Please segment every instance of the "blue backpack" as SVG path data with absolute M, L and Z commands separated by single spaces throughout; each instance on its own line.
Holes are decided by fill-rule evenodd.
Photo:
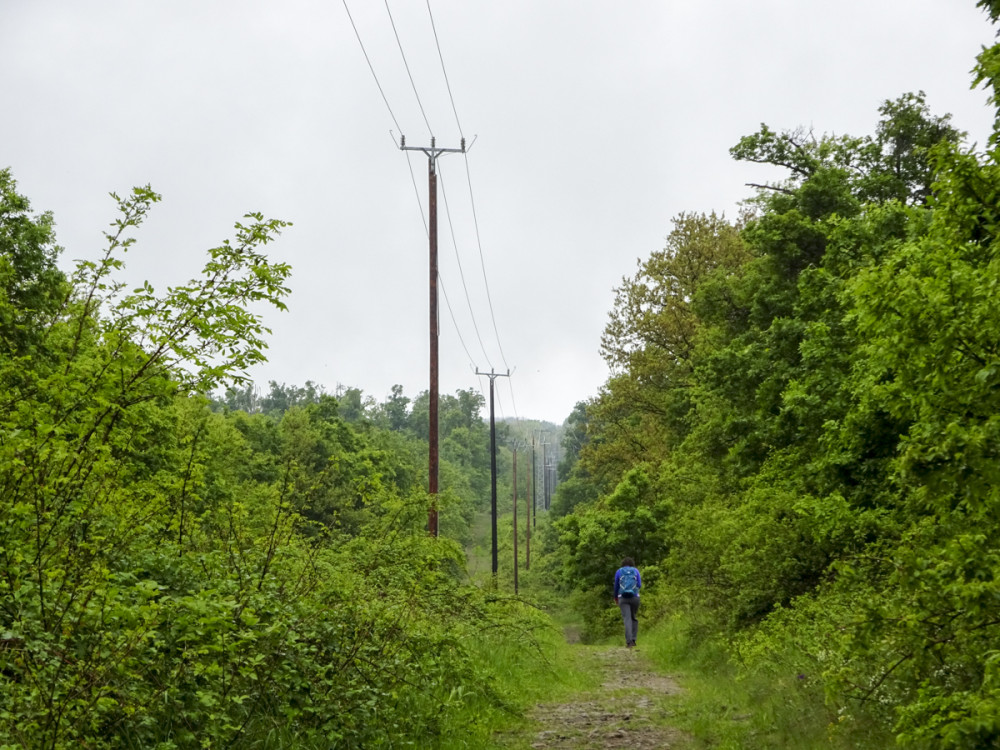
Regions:
M 619 579 L 619 595 L 629 597 L 634 596 L 638 594 L 638 571 L 632 567 L 627 567 L 622 569 Z

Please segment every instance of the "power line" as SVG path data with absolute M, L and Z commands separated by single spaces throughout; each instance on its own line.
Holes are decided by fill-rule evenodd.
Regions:
M 394 114 L 383 89 L 375 72 L 374 68 L 366 50 L 356 25 L 345 0 L 343 0 L 344 7 L 362 51 L 382 98 L 397 129 L 401 131 L 401 128 Z
M 429 235 L 429 229 L 426 215 L 424 213 L 423 205 L 415 177 L 409 152 L 405 152 L 411 178 L 414 189 L 418 207 L 425 230 L 425 235 Z
M 497 406 L 500 411 L 502 421 L 506 421 L 506 417 L 501 401 L 499 393 L 496 394 Z M 507 375 L 509 380 L 509 372 Z
M 443 279 L 439 271 L 438 278 L 448 311 L 460 343 L 470 362 L 475 369 L 476 364 L 464 340 L 444 285 Z M 410 152 L 406 151 L 406 157 L 418 207 L 425 230 L 425 235 L 429 236 L 429 228 L 426 215 L 424 213 L 422 201 L 410 158 Z M 451 225 L 450 212 L 448 216 L 449 225 Z M 452 237 L 454 243 L 454 231 L 452 227 Z M 477 328 L 476 333 L 478 338 L 479 333 Z M 447 200 L 445 200 L 447 214 Z M 465 286 L 464 276 L 462 282 Z M 468 299 L 468 293 L 466 289 L 466 296 Z M 480 338 L 480 346 L 482 342 Z
M 498 348 L 503 362 L 509 372 L 510 368 L 506 360 L 498 330 L 487 276 L 480 232 L 475 204 L 475 199 L 467 153 L 463 152 L 465 156 L 466 172 L 475 232 L 491 319 Z M 439 59 L 453 111 L 460 134 L 464 141 L 464 136 L 446 69 L 433 15 L 429 0 L 425 0 L 427 7 Z M 426 115 L 414 80 L 412 75 L 389 7 L 388 0 L 385 0 L 385 4 L 399 49 L 416 98 L 425 123 L 433 136 L 433 131 Z M 479 337 L 478 327 L 473 316 L 473 323 Z M 416 185 L 415 177 L 413 178 L 411 166 L 411 177 Z M 464 274 L 460 269 L 464 286 Z M 511 385 L 511 393 L 513 402 L 513 391 Z M 445 196 L 446 208 L 447 210 L 447 200 Z
M 462 150 L 466 158 L 466 170 L 474 228 L 491 320 L 500 356 L 509 374 L 510 369 L 505 356 L 500 338 L 486 269 L 468 157 L 463 144 Z M 385 0 L 385 6 L 403 63 L 425 124 L 433 139 L 433 132 L 406 56 L 388 0 Z M 460 258 L 449 207 L 442 180 L 442 187 L 448 220 L 459 268 L 460 277 L 476 335 L 486 360 L 490 362 L 474 313 Z M 430 0 L 425 0 L 437 51 L 456 124 L 464 142 L 464 136 L 442 52 Z M 346 0 L 342 0 L 344 7 L 373 78 L 396 128 L 402 133 L 402 128 L 396 118 L 365 47 Z M 444 294 L 445 302 L 460 342 L 471 364 L 475 367 L 475 362 L 465 343 L 446 292 Z M 423 213 L 419 190 L 411 162 L 407 153 L 407 163 L 426 234 L 430 234 L 427 217 Z M 508 381 L 515 417 L 518 418 L 512 380 L 509 376 Z M 441 281 L 440 272 L 437 279 Z
M 433 12 L 431 11 L 430 0 L 426 0 L 427 8 L 438 54 L 450 101 L 460 136 L 464 138 L 464 133 L 461 126 L 445 65 L 434 20 Z
M 490 293 L 490 283 L 486 273 L 486 260 L 483 254 L 483 242 L 479 230 L 479 218 L 476 212 L 476 197 L 472 187 L 472 171 L 469 166 L 469 154 L 465 153 L 465 174 L 469 184 L 469 201 L 472 207 L 472 223 L 476 230 L 476 243 L 479 248 L 479 263 L 483 270 L 483 282 L 486 286 L 486 300 L 489 304 L 490 310 L 490 319 L 493 323 L 493 333 L 496 337 L 497 347 L 500 351 L 500 358 L 503 362 L 503 366 L 510 372 L 510 366 L 503 351 L 503 346 L 500 342 L 500 332 L 497 328 L 497 322 L 496 315 L 493 310 L 493 299 Z M 514 396 L 514 377 L 509 377 L 506 382 L 510 392 L 511 406 L 514 410 L 514 419 L 520 419 L 517 414 L 517 402 Z
M 498 349 L 505 367 L 509 373 L 510 369 L 505 356 L 499 334 L 488 281 L 476 208 L 474 191 L 472 186 L 471 171 L 467 152 L 465 155 L 465 163 L 474 227 L 489 308 L 490 314 Z M 513 387 L 513 377 L 508 377 L 508 384 L 511 395 L 515 419 L 518 419 Z
M 461 345 L 469 360 L 470 364 L 475 366 L 475 362 L 465 343 L 458 325 L 445 288 L 443 280 L 439 271 L 438 280 L 447 308 Z
M 485 397 L 485 392 L 483 391 L 483 387 L 481 378 L 480 377 L 479 383 L 479 387 L 481 392 L 483 392 Z M 476 369 L 476 374 L 482 376 L 482 375 L 486 375 L 486 373 L 482 373 L 477 370 Z M 502 408 L 500 409 L 501 413 L 501 418 L 503 419 L 504 418 Z
M 389 7 L 388 0 L 385 0 L 385 5 L 401 56 L 421 113 L 430 134 L 433 138 L 434 133 L 431 127 L 423 106 L 414 80 L 407 61 L 391 11 Z
M 482 340 L 473 309 L 467 285 L 465 279 L 454 228 L 450 212 L 450 206 L 447 197 L 443 175 L 441 175 L 441 181 L 442 195 L 445 206 L 447 219 L 454 249 L 460 277 L 464 291 L 473 326 L 482 351 L 488 365 L 493 369 L 493 366 Z
M 494 331 L 496 337 L 497 343 L 505 368 L 510 369 L 505 357 L 497 328 L 494 310 L 492 302 L 486 270 L 478 219 L 475 203 L 474 191 L 472 187 L 471 172 L 468 160 L 468 155 L 465 154 L 466 171 L 470 197 L 470 201 L 476 238 L 489 308 Z
M 417 102 L 426 125 L 433 137 L 433 132 L 424 108 L 401 42 L 388 1 L 385 0 L 385 5 L 400 53 Z M 438 54 L 455 117 L 461 135 L 461 128 L 450 85 L 445 68 L 435 24 L 428 0 L 427 5 Z M 475 365 L 475 361 L 465 343 L 443 284 L 440 273 L 438 273 L 438 279 L 442 286 L 443 296 L 459 340 L 471 364 Z M 407 161 L 412 183 L 416 194 L 426 234 L 429 234 L 429 227 L 423 211 L 418 188 L 409 154 L 407 152 Z M 442 179 L 442 193 L 445 199 L 446 211 L 453 243 L 458 258 L 457 244 Z M 464 273 L 459 260 L 459 269 L 462 283 L 471 314 L 472 309 L 464 277 Z M 472 321 L 479 342 L 488 363 L 489 358 L 485 351 L 479 331 L 473 315 Z M 401 129 L 397 122 L 397 128 Z
M 514 415 L 515 420 L 520 420 L 517 410 L 512 381 L 513 377 L 508 380 L 509 389 L 512 401 L 512 408 Z

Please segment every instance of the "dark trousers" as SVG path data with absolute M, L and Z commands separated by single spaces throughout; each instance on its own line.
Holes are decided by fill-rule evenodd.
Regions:
M 623 596 L 619 597 L 618 605 L 622 613 L 625 632 L 626 643 L 634 645 L 637 639 L 638 625 L 637 615 L 640 601 L 638 596 L 627 597 Z

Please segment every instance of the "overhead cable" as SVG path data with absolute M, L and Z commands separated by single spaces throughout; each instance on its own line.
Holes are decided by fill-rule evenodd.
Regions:
M 401 56 L 422 116 L 432 138 L 434 134 L 426 114 L 407 60 L 389 5 L 388 0 L 385 0 L 385 5 Z
M 465 343 L 460 331 L 444 285 L 444 282 L 439 271 L 438 278 L 438 282 L 445 300 L 446 306 L 448 310 L 460 342 L 460 343 L 468 358 L 470 363 L 475 366 L 474 360 Z
M 425 230 L 425 235 L 429 237 L 429 228 L 427 216 L 425 215 L 422 201 L 410 158 L 410 152 L 404 152 L 406 155 L 407 162 L 412 182 L 414 189 L 418 207 Z
M 461 345 L 474 369 L 476 369 L 475 361 L 468 349 L 460 330 L 452 307 L 446 291 L 444 287 L 444 283 L 439 270 L 438 277 L 438 281 L 444 297 L 445 303 L 454 326 L 457 335 Z M 424 208 L 410 158 L 410 153 L 406 152 L 408 166 L 419 211 L 425 228 L 425 235 L 429 236 L 429 227 L 427 218 L 424 212 Z M 462 279 L 463 287 L 465 286 L 464 277 Z M 476 333 L 478 338 L 479 333 L 477 328 Z M 468 293 L 466 289 L 466 296 L 468 299 Z M 453 237 L 454 242 L 454 234 L 452 231 Z M 482 346 L 481 338 L 480 345 Z
M 452 92 L 443 57 L 437 32 L 433 14 L 430 4 L 430 0 L 426 0 L 427 8 L 438 54 L 446 86 L 460 136 L 464 139 L 464 133 L 461 126 L 457 110 Z
M 342 1 L 359 44 L 376 84 L 389 113 L 391 118 L 396 126 L 397 130 L 402 130 L 394 114 L 369 57 L 348 6 L 346 0 Z
M 466 170 L 474 227 L 489 308 L 493 327 L 499 352 L 505 367 L 509 373 L 510 369 L 505 357 L 500 339 L 490 292 L 483 251 L 475 203 L 475 197 L 472 185 L 471 174 L 467 152 L 465 158 Z M 508 378 L 507 382 L 510 389 L 515 418 L 518 419 L 513 388 L 513 378 Z
M 474 192 L 472 187 L 471 174 L 467 154 L 465 154 L 466 171 L 470 197 L 470 201 L 476 238 L 489 308 L 494 331 L 496 338 L 498 348 L 505 366 L 508 370 L 510 369 L 505 358 L 496 323 L 495 315 L 490 292 L 485 263 L 480 232 L 475 204 Z
M 472 323 L 483 354 L 489 367 L 493 370 L 493 365 L 487 352 L 482 340 L 471 301 L 468 288 L 465 279 L 454 228 L 451 216 L 449 203 L 447 197 L 443 175 L 439 172 L 439 178 L 441 186 L 443 200 L 445 207 L 446 218 L 448 223 L 460 276 Z

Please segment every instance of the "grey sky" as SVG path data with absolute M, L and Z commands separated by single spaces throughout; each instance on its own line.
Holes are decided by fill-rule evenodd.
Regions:
M 441 318 L 441 392 L 489 387 L 472 369 L 515 369 L 511 382 L 497 381 L 501 413 L 562 422 L 577 401 L 596 395 L 608 374 L 597 348 L 617 284 L 664 241 L 676 213 L 715 210 L 730 215 L 768 171 L 730 160 L 728 148 L 760 125 L 862 135 L 872 132 L 882 100 L 922 89 L 935 113 L 952 112 L 955 124 L 982 145 L 991 122 L 984 92 L 970 90 L 973 57 L 994 32 L 971 0 L 716 1 L 434 0 L 430 4 L 464 136 L 477 139 L 468 156 L 442 156 L 439 207 L 441 275 L 461 337 L 443 303 Z M 52 210 L 67 259 L 95 256 L 114 211 L 107 193 L 149 183 L 163 195 L 127 258 L 129 280 L 149 279 L 159 289 L 197 274 L 204 250 L 231 235 L 231 225 L 249 210 L 294 222 L 270 253 L 294 265 L 289 313 L 268 313 L 271 362 L 252 373 L 260 381 L 356 386 L 380 402 L 398 382 L 410 397 L 427 388 L 426 158 L 397 151 L 389 133 L 395 129 L 353 33 L 342 0 L 217 0 L 0 0 L 0 51 L 4 65 L 0 155 L 37 211 Z M 460 135 L 445 87 L 425 0 L 390 0 L 389 7 L 438 146 L 457 146 Z M 430 139 L 404 68 L 383 0 L 347 1 L 396 119 L 412 146 Z M 487 302 L 484 265 L 500 346 Z M 469 175 L 479 232 L 474 230 Z

